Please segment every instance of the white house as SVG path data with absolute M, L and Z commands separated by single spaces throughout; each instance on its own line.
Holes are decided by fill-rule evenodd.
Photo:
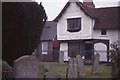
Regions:
M 107 52 L 110 48 L 110 44 L 113 42 L 118 40 L 118 34 L 120 31 L 120 26 L 118 26 L 118 9 L 120 9 L 120 7 L 115 7 L 99 8 L 95 8 L 95 6 L 92 0 L 89 0 L 89 2 L 85 2 L 88 0 L 84 0 L 83 3 L 79 2 L 79 0 L 73 1 L 69 0 L 66 4 L 65 6 L 59 14 L 53 21 L 57 22 L 57 41 L 58 39 L 61 43 L 60 44 L 60 51 L 64 51 L 64 60 L 67 61 L 69 57 L 74 57 L 78 54 L 80 54 L 83 58 L 88 59 L 92 59 L 94 54 L 97 52 L 100 54 L 100 61 L 109 61 L 109 56 L 108 58 L 109 52 Z

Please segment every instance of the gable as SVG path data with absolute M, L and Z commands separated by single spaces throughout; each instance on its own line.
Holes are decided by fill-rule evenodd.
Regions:
M 57 39 L 60 40 L 71 40 L 78 39 L 91 38 L 93 25 L 92 22 L 93 24 L 92 20 L 93 20 L 90 16 L 86 15 L 85 11 L 82 10 L 76 3 L 77 2 L 71 2 L 62 15 L 58 20 L 57 25 Z M 71 20 L 75 19 L 80 19 L 80 24 L 76 24 L 76 23 L 79 23 L 75 20 L 75 23 L 73 20 L 73 24 L 78 25 L 80 25 L 80 28 L 73 26 L 71 27 L 74 27 L 69 29 L 69 26 L 68 19 L 73 19 Z
M 55 22 L 59 22 L 58 21 L 66 11 L 69 6 L 70 8 L 71 4 L 72 3 L 72 4 L 75 3 L 76 5 L 76 7 L 80 8 L 85 14 L 92 18 L 94 18 L 94 14 L 93 16 L 89 11 L 85 6 L 86 5 L 84 5 L 80 2 L 68 2 L 67 3 L 60 13 L 58 15 L 53 21 Z M 80 9 L 76 10 L 77 11 Z M 73 9 L 75 9 L 74 7 Z M 70 11 L 71 11 L 71 10 L 70 9 Z

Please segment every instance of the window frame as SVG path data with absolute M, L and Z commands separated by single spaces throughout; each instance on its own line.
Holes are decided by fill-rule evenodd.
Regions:
M 48 53 L 48 42 L 42 42 L 42 54 L 47 55 Z M 44 47 L 45 45 L 45 49 Z
M 101 35 L 107 35 L 107 29 L 101 29 Z
M 77 18 L 67 18 L 67 31 L 69 31 L 69 32 L 77 32 L 81 30 L 81 25 L 82 23 L 81 23 L 82 18 L 81 17 L 77 17 Z M 72 23 L 72 26 L 74 24 L 74 25 L 79 25 L 79 27 L 75 27 L 75 26 L 73 26 L 73 27 L 69 26 L 71 22 L 70 22 L 70 19 L 73 23 Z M 79 19 L 77 20 L 77 19 Z M 78 21 L 78 20 L 80 20 Z M 73 21 L 72 20 L 73 20 Z M 80 22 L 79 21 L 80 21 Z M 79 23 L 78 22 L 79 22 Z M 77 23 L 77 24 L 76 24 Z

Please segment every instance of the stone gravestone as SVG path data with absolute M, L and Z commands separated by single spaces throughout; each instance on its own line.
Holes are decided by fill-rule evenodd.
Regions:
M 57 80 L 58 76 L 55 72 L 51 71 L 47 72 L 46 72 L 44 76 L 45 80 L 50 80 L 48 79 L 52 78 L 52 80 Z
M 2 76 L 3 80 L 5 78 L 14 78 L 15 76 L 14 77 L 15 72 L 13 68 L 10 66 L 9 65 L 7 62 L 3 61 L 2 60 L 2 64 L 0 64 L 1 67 L 2 65 L 2 72 L 1 70 L 2 74 Z
M 74 77 L 73 70 L 74 72 L 73 67 L 73 58 L 70 58 L 68 64 L 67 69 L 67 73 L 66 77 L 69 78 L 73 78 Z
M 44 64 L 44 68 L 45 72 L 49 72 L 50 70 L 49 65 L 48 64 Z
M 76 56 L 76 57 L 78 65 L 78 78 L 83 78 L 85 75 L 85 69 L 84 62 L 81 56 L 79 55 Z
M 18 59 L 14 62 L 15 76 L 15 78 L 37 78 L 38 77 L 39 67 L 39 61 L 35 56 L 29 55 L 25 55 L 27 56 L 23 56 Z
M 62 50 L 59 55 L 59 63 L 62 64 L 64 63 L 64 52 Z
M 78 70 L 77 59 L 75 58 L 73 58 L 73 78 L 78 78 Z
M 92 71 L 92 75 L 95 75 L 97 73 L 99 65 L 99 59 L 100 55 L 98 53 L 94 56 L 93 60 Z

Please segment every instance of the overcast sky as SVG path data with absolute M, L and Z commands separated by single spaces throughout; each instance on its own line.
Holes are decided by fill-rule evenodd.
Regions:
M 48 18 L 49 21 L 53 20 L 60 12 L 63 8 L 67 2 L 69 0 L 34 0 L 39 3 L 42 2 L 42 4 L 44 7 L 47 14 Z M 96 8 L 103 7 L 109 7 L 114 6 L 118 6 L 118 3 L 120 0 L 93 0 L 94 3 Z M 83 0 L 78 0 L 81 2 L 83 2 Z

